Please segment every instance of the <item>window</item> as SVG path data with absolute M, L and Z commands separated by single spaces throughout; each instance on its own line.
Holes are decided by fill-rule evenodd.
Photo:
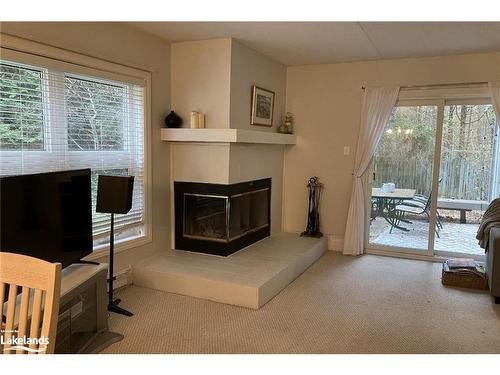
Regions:
M 0 60 L 0 175 L 24 174 L 83 168 L 92 168 L 93 233 L 95 246 L 103 245 L 109 241 L 109 215 L 95 213 L 98 174 L 118 174 L 135 176 L 132 210 L 126 215 L 120 215 L 114 220 L 117 239 L 122 241 L 144 236 L 145 232 L 144 99 L 144 86 L 124 80 L 104 79 L 98 74 L 80 74 L 77 69 L 56 69 L 51 66 L 26 64 L 8 60 Z
M 66 95 L 67 125 L 68 129 L 67 141 L 69 149 L 75 151 L 96 151 L 100 150 L 121 151 L 125 149 L 125 132 L 127 92 L 127 86 L 91 81 L 70 75 L 65 75 L 64 80 Z
M 42 82 L 42 70 L 25 68 L 9 64 L 1 63 L 0 68 L 0 122 L 2 126 L 0 128 L 0 150 L 14 150 L 25 149 L 38 150 L 43 149 L 44 144 L 43 123 Z

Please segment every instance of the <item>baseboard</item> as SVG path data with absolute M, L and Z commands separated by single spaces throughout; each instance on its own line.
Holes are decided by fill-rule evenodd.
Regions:
M 132 277 L 133 277 L 132 269 L 130 265 L 129 264 L 128 268 L 118 271 L 114 273 L 115 279 L 113 284 L 113 288 L 114 290 L 130 285 L 132 285 L 133 281 Z
M 343 250 L 344 237 L 343 236 L 331 235 L 326 235 L 328 240 L 328 250 L 338 252 L 342 252 Z
M 327 238 L 327 248 L 329 251 L 342 252 L 343 252 L 343 249 L 344 237 L 342 236 L 325 234 L 324 236 Z M 301 234 L 300 233 L 302 232 L 296 231 L 288 230 L 285 232 Z

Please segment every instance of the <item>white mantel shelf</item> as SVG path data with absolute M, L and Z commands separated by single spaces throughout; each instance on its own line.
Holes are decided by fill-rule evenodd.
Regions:
M 242 143 L 263 144 L 292 145 L 296 144 L 297 139 L 296 135 L 240 129 L 201 129 L 179 128 L 163 128 L 161 131 L 161 140 L 169 142 L 195 142 L 218 143 Z

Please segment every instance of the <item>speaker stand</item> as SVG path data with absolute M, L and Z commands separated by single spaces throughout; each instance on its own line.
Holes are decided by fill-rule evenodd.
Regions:
M 107 306 L 108 311 L 124 315 L 129 317 L 134 315 L 134 314 L 118 306 L 118 305 L 121 301 L 120 299 L 116 299 L 110 304 L 108 304 L 108 308 Z
M 124 315 L 129 317 L 134 315 L 134 314 L 118 306 L 122 299 L 113 300 L 113 291 L 114 269 L 114 213 L 111 213 L 110 243 L 109 266 L 109 280 L 108 303 L 107 310 L 116 313 Z

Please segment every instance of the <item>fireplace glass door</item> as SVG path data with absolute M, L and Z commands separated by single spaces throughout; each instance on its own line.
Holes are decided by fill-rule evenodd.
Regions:
M 270 235 L 271 227 L 270 221 L 271 178 L 249 181 L 229 185 L 185 182 L 176 181 L 174 185 L 175 205 L 175 249 L 193 251 L 216 255 L 227 256 L 245 247 Z
M 251 232 L 261 229 L 269 225 L 269 189 L 265 188 L 260 190 L 245 193 L 231 196 L 230 200 L 229 231 L 229 241 L 233 240 Z
M 184 236 L 188 238 L 227 242 L 227 216 L 228 196 L 208 195 L 185 193 L 184 198 L 185 211 L 184 216 Z
M 185 208 L 184 217 L 184 236 L 188 238 L 225 242 L 231 241 L 244 235 L 263 228 L 269 225 L 269 188 L 248 192 L 231 196 L 224 196 L 184 193 L 184 204 Z

